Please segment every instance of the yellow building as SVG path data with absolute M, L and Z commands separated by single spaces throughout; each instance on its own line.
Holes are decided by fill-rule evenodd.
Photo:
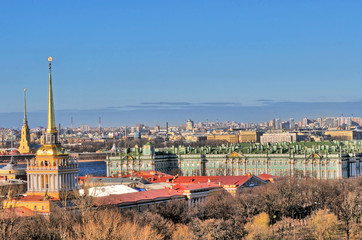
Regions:
M 52 87 L 51 68 L 51 56 L 49 59 L 49 81 L 48 104 L 48 123 L 44 138 L 44 145 L 39 148 L 36 152 L 36 157 L 27 163 L 27 196 L 4 201 L 2 206 L 5 208 L 15 208 L 20 207 L 43 213 L 47 213 L 52 210 L 52 202 L 59 201 L 62 196 L 69 195 L 73 189 L 77 189 L 78 169 L 78 163 L 75 159 L 70 159 L 68 154 L 58 141 L 58 134 L 55 122 Z
M 207 138 L 208 141 L 226 141 L 230 143 L 234 143 L 251 142 L 260 142 L 260 139 L 261 133 L 252 131 L 240 131 L 239 135 L 225 134 L 220 134 L 208 135 Z
M 356 140 L 360 139 L 360 137 L 358 133 L 354 131 L 348 130 L 343 131 L 337 130 L 332 130 L 330 131 L 325 131 L 325 135 L 330 137 L 331 140 L 338 140 L 347 141 Z
M 260 142 L 260 138 L 261 134 L 260 132 L 252 131 L 240 131 L 239 136 L 239 143 L 248 143 L 252 142 L 254 143 L 256 142 Z
M 207 137 L 207 141 L 226 141 L 230 143 L 238 143 L 239 139 L 239 136 L 237 135 L 226 134 L 224 135 L 208 135 Z

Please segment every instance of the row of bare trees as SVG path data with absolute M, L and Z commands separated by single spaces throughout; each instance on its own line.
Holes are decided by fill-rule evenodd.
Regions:
M 129 219 L 142 225 L 149 224 L 165 239 L 275 239 L 361 239 L 362 229 L 361 219 L 362 213 L 362 200 L 361 196 L 362 184 L 362 178 L 336 180 L 320 180 L 312 179 L 284 178 L 271 184 L 245 190 L 236 196 L 232 196 L 224 192 L 207 199 L 203 204 L 193 208 L 188 208 L 184 202 L 171 202 L 162 207 L 154 208 L 149 212 L 140 214 L 133 212 L 125 214 Z
M 335 180 L 324 180 L 289 178 L 284 178 L 274 183 L 244 190 L 239 194 L 233 196 L 225 192 L 212 196 L 199 205 L 190 208 L 185 201 L 173 201 L 141 213 L 134 211 L 121 212 L 117 209 L 93 209 L 92 204 L 92 197 L 74 195 L 72 204 L 76 204 L 77 208 L 73 211 L 64 211 L 68 198 L 61 199 L 65 203 L 49 216 L 39 216 L 23 218 L 11 217 L 1 218 L 0 223 L 1 239 L 201 239 L 361 239 L 361 230 L 362 201 L 361 197 L 362 183 L 362 178 Z

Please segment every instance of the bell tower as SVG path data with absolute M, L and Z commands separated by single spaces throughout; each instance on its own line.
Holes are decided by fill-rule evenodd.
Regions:
M 30 132 L 27 120 L 26 103 L 26 89 L 24 89 L 24 117 L 23 124 L 21 132 L 21 138 L 20 145 L 18 149 L 19 152 L 23 154 L 26 153 L 30 153 Z

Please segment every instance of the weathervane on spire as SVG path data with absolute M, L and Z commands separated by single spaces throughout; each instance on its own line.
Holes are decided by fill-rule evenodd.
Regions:
M 53 59 L 50 55 L 48 58 L 49 66 L 49 71 L 51 68 L 51 63 Z

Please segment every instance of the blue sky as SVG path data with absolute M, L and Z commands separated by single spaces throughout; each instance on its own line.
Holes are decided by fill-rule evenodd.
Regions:
M 105 125 L 121 125 L 141 122 L 150 124 L 167 122 L 183 123 L 189 118 L 196 120 L 264 121 L 275 117 L 322 116 L 345 113 L 362 116 L 359 106 L 362 73 L 361 61 L 362 57 L 362 1 L 279 1 L 275 0 L 231 1 L 154 1 L 9 1 L 0 3 L 0 79 L 1 83 L 0 126 L 13 127 L 21 124 L 23 120 L 16 117 L 23 109 L 22 100 L 23 88 L 28 88 L 29 125 L 45 125 L 47 119 L 41 120 L 47 105 L 47 58 L 50 54 L 54 58 L 53 67 L 54 93 L 57 121 L 67 126 L 72 115 L 76 124 L 97 125 L 98 116 L 102 116 Z M 279 107 L 289 103 L 287 108 Z

